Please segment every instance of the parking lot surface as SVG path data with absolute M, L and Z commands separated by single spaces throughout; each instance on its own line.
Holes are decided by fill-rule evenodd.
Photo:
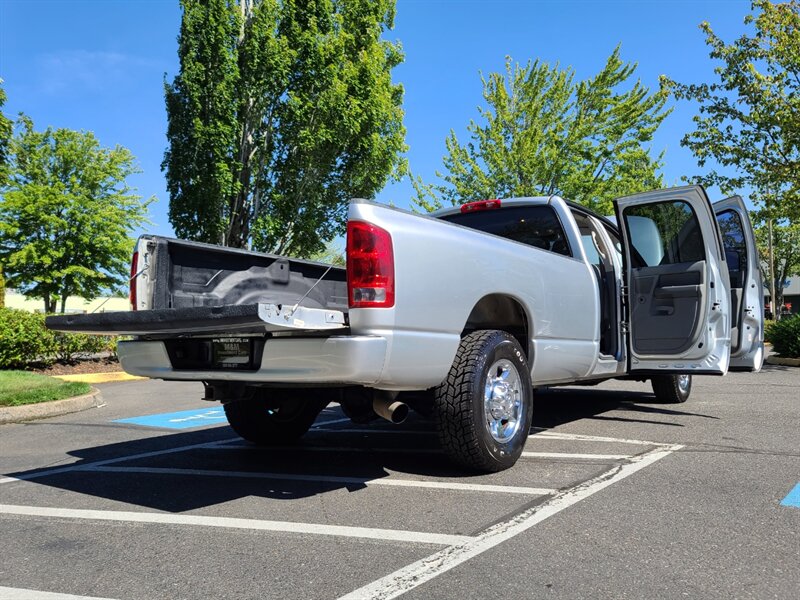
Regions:
M 153 380 L 102 385 L 105 407 L 42 421 L 0 427 L 0 598 L 335 598 L 578 598 L 794 598 L 800 586 L 800 509 L 791 498 L 800 477 L 800 369 L 768 367 L 762 373 L 696 378 L 691 399 L 683 405 L 656 404 L 647 384 L 615 381 L 595 388 L 560 388 L 536 394 L 533 427 L 521 461 L 507 472 L 476 476 L 453 467 L 441 454 L 431 424 L 414 417 L 400 427 L 377 421 L 367 426 L 353 425 L 335 405 L 327 408 L 298 446 L 262 449 L 235 437 L 216 404 L 200 401 L 200 385 Z

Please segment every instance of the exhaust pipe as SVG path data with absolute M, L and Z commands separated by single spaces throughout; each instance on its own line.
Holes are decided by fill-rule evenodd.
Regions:
M 376 392 L 373 401 L 373 410 L 379 416 L 395 424 L 399 424 L 405 421 L 409 413 L 409 409 L 408 405 L 402 402 L 395 400 L 396 394 L 390 393 L 385 393 Z

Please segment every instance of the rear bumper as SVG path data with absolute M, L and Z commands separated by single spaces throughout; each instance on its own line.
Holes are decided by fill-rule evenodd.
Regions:
M 176 370 L 172 366 L 163 341 L 127 341 L 118 343 L 118 355 L 123 369 L 130 374 L 160 379 L 194 381 L 237 381 L 258 383 L 356 385 L 371 385 L 379 381 L 386 360 L 388 343 L 386 338 L 378 336 L 335 336 L 323 338 L 275 338 L 268 340 L 264 347 L 260 368 L 252 371 L 200 370 Z

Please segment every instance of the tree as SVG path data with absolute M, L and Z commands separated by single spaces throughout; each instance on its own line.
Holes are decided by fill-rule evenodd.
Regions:
M 759 14 L 746 16 L 745 23 L 754 25 L 755 31 L 727 44 L 714 33 L 709 23 L 703 22 L 699 27 L 705 32 L 711 58 L 721 63 L 715 69 L 718 82 L 692 85 L 679 83 L 662 76 L 662 88 L 672 92 L 677 98 L 699 102 L 699 114 L 693 118 L 696 129 L 683 137 L 681 144 L 692 151 L 702 168 L 712 161 L 724 169 L 714 169 L 692 180 L 709 185 L 717 185 L 725 192 L 750 187 L 753 191 L 753 199 L 783 217 L 800 218 L 800 55 L 800 0 L 777 4 L 764 0 L 754 0 L 751 8 Z
M 45 312 L 55 312 L 58 299 L 62 313 L 68 296 L 76 295 L 89 300 L 127 283 L 132 243 L 129 236 L 134 228 L 146 222 L 146 205 L 125 183 L 126 178 L 137 171 L 131 153 L 120 145 L 113 149 L 102 148 L 93 133 L 49 128 L 43 132 L 36 132 L 30 119 L 23 116 L 18 121 L 20 131 L 11 139 L 9 180 L 0 199 L 0 261 L 6 268 L 7 285 L 18 289 L 27 296 L 43 299 Z
M 669 111 L 664 109 L 667 96 L 664 92 L 652 93 L 638 81 L 628 85 L 637 65 L 622 62 L 618 46 L 599 73 L 590 79 L 575 83 L 573 68 L 560 69 L 538 61 L 512 67 L 511 59 L 507 57 L 505 74 L 494 73 L 482 78 L 484 99 L 489 107 L 478 109 L 485 125 L 471 121 L 468 127 L 472 141 L 462 146 L 452 130 L 446 141 L 447 155 L 443 158 L 446 174 L 436 173 L 445 183 L 437 185 L 425 184 L 418 178 L 413 180 L 417 194 L 415 204 L 425 210 L 432 210 L 446 203 L 453 204 L 483 198 L 558 194 L 609 215 L 613 198 L 661 186 L 661 155 L 654 160 L 645 146 Z
M 352 196 L 371 197 L 385 184 L 389 176 L 402 174 L 406 165 L 400 155 L 405 152 L 401 86 L 392 84 L 390 71 L 403 60 L 399 44 L 379 39 L 384 28 L 392 28 L 395 0 L 182 0 L 183 14 L 179 43 L 180 70 L 171 85 L 165 83 L 169 142 L 162 168 L 166 173 L 170 198 L 170 221 L 179 237 L 238 247 L 252 246 L 260 250 L 306 256 L 323 249 L 326 241 L 343 232 L 347 203 Z
M 5 91 L 2 87 L 3 79 L 0 77 L 0 186 L 4 185 L 7 180 L 8 174 L 8 148 L 13 132 L 13 122 L 3 114 L 1 109 L 4 105 L 7 98 Z
M 774 288 L 770 284 L 769 251 L 769 228 L 765 218 L 757 213 L 750 213 L 755 225 L 754 231 L 758 247 L 762 280 L 767 284 L 768 288 L 776 290 L 772 304 L 775 318 L 779 318 L 780 307 L 784 304 L 783 297 L 784 283 L 793 276 L 800 275 L 800 224 L 785 222 L 772 226 L 773 248 L 774 246 L 772 271 L 774 275 Z
M 325 246 L 324 249 L 308 256 L 308 259 L 336 266 L 345 267 L 346 265 L 346 258 L 344 249 L 333 241 L 329 241 Z
M 5 116 L 0 109 L 0 188 L 0 190 L 7 180 L 8 166 L 8 145 L 12 135 L 13 129 L 12 121 Z M 0 308 L 5 307 L 5 284 L 2 261 L 0 264 Z M 5 92 L 2 87 L 3 80 L 0 77 L 0 108 L 1 110 L 5 102 L 7 97 Z

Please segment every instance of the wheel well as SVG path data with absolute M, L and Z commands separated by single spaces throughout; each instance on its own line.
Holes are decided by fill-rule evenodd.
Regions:
M 498 294 L 492 294 L 481 299 L 472 310 L 462 333 L 462 337 L 471 332 L 484 329 L 492 329 L 503 330 L 511 334 L 517 339 L 527 356 L 530 356 L 529 327 L 528 317 L 522 305 L 514 298 Z

